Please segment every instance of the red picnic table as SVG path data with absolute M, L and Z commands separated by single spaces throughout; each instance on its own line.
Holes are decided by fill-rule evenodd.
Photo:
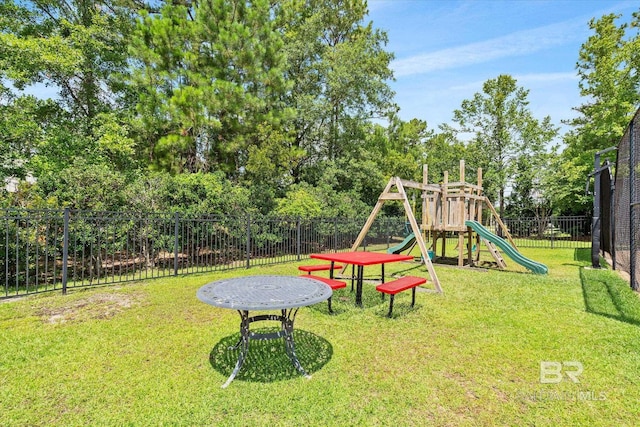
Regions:
M 414 256 L 361 251 L 354 252 L 329 253 L 315 254 L 310 254 L 311 258 L 331 261 L 332 266 L 336 262 L 357 266 L 356 285 L 356 305 L 362 307 L 362 291 L 364 266 L 375 265 L 381 265 L 382 271 L 382 283 L 384 283 L 384 265 L 387 263 L 413 260 Z M 330 277 L 333 278 L 333 267 L 330 271 Z

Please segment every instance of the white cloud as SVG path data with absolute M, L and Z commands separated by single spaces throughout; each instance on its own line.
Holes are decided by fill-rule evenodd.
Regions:
M 497 38 L 465 45 L 417 55 L 410 57 L 396 60 L 391 65 L 396 77 L 400 77 L 431 72 L 432 71 L 457 68 L 507 57 L 526 55 L 553 47 L 584 39 L 585 29 L 584 21 L 579 18 L 570 20 L 529 30 L 519 31 Z
M 578 81 L 578 77 L 576 73 L 538 73 L 515 75 L 511 76 L 517 81 L 517 86 L 527 89 L 529 85 L 536 84 L 537 86 L 546 85 L 560 84 L 573 81 Z M 483 85 L 487 80 L 479 80 L 459 85 L 455 85 L 448 88 L 447 90 L 454 91 L 478 91 L 482 90 Z

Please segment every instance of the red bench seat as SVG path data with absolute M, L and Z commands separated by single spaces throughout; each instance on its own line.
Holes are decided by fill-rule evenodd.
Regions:
M 344 282 L 333 279 L 312 275 L 301 275 L 301 277 L 308 278 L 316 280 L 323 282 L 329 286 L 333 290 L 341 289 L 346 287 L 346 282 Z M 331 305 L 331 296 L 328 300 L 328 307 L 329 313 L 333 313 Z
M 384 294 L 390 294 L 390 305 L 388 317 L 392 316 L 393 303 L 395 294 L 412 288 L 412 308 L 415 304 L 415 297 L 416 287 L 427 282 L 425 278 L 413 276 L 405 276 L 405 277 L 378 285 L 375 289 L 381 292 L 384 300 Z
M 324 282 L 326 284 L 331 287 L 332 290 L 335 290 L 346 287 L 346 282 L 339 281 L 334 279 L 327 278 L 313 275 L 301 275 L 301 277 L 309 278 L 312 279 Z
M 319 265 L 305 265 L 297 267 L 300 271 L 304 271 L 308 273 L 310 276 L 311 272 L 319 271 L 327 271 L 331 270 L 332 268 L 331 264 L 323 264 Z M 333 269 L 342 269 L 343 267 L 344 266 L 338 264 L 334 264 Z

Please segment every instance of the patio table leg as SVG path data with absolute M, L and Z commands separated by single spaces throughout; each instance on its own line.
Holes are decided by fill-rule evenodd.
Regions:
M 221 388 L 226 388 L 233 380 L 236 376 L 240 370 L 243 364 L 245 359 L 248 352 L 249 338 L 249 321 L 248 310 L 239 311 L 238 312 L 241 318 L 240 333 L 241 334 L 240 341 L 233 347 L 238 348 L 240 345 L 240 354 L 238 355 L 238 359 L 234 368 L 231 374 L 227 380 L 222 386 Z
M 262 315 L 249 317 L 249 311 L 238 311 L 241 317 L 240 338 L 237 344 L 229 347 L 230 350 L 240 348 L 240 352 L 235 366 L 231 374 L 227 380 L 221 387 L 226 388 L 234 379 L 242 367 L 248 353 L 249 343 L 252 339 L 262 340 L 269 339 L 284 338 L 285 350 L 292 363 L 299 373 L 308 379 L 312 378 L 304 369 L 299 361 L 295 352 L 295 343 L 293 334 L 294 330 L 294 322 L 298 309 L 281 309 L 281 315 Z M 250 323 L 263 320 L 276 320 L 281 322 L 281 331 L 274 333 L 256 333 L 250 332 Z
M 284 334 L 286 352 L 294 366 L 305 378 L 310 379 L 311 375 L 307 374 L 303 367 L 301 365 L 295 353 L 295 345 L 293 333 L 294 329 L 293 325 L 298 309 L 290 309 L 287 314 L 287 310 L 282 310 L 282 326 Z

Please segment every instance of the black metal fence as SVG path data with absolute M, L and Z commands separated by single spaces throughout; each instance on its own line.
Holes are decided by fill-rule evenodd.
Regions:
M 57 290 L 64 292 L 68 289 L 201 272 L 216 271 L 298 261 L 315 252 L 349 250 L 365 222 L 365 218 L 288 218 L 193 216 L 177 213 L 134 213 L 77 211 L 69 209 L 61 211 L 5 210 L 0 212 L 0 298 Z M 519 247 L 580 247 L 589 245 L 587 218 L 552 218 L 541 222 L 530 218 L 505 220 Z M 362 246 L 383 249 L 398 242 L 408 233 L 405 218 L 380 217 L 376 218 Z
M 200 216 L 195 217 L 177 213 L 135 213 L 76 211 L 67 209 L 63 211 L 0 210 L 0 298 L 57 290 L 66 292 L 69 288 L 108 284 L 176 275 L 239 268 L 296 261 L 313 252 L 349 250 L 364 223 L 364 219 L 325 218 L 305 219 Z M 396 218 L 381 218 L 375 222 L 364 245 L 389 244 L 391 235 L 401 235 L 404 221 Z
M 535 248 L 587 248 L 591 247 L 591 218 L 584 216 L 564 216 L 560 217 L 503 218 L 502 220 L 508 229 L 518 247 Z M 490 227 L 497 229 L 493 216 L 490 221 Z

